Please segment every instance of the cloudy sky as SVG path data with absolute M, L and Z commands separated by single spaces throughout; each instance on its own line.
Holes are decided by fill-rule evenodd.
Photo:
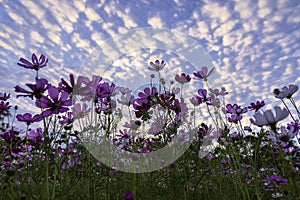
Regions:
M 281 88 L 287 84 L 300 84 L 300 2 L 296 0 L 231 0 L 227 1 L 215 0 L 163 0 L 148 1 L 102 0 L 98 1 L 86 0 L 47 0 L 41 1 L 13 0 L 0 0 L 0 71 L 1 81 L 0 88 L 1 92 L 11 92 L 13 97 L 17 96 L 13 91 L 14 86 L 32 82 L 35 75 L 34 71 L 26 70 L 16 65 L 20 57 L 30 58 L 31 53 L 42 54 L 49 58 L 49 66 L 40 72 L 42 77 L 47 77 L 54 85 L 63 77 L 67 78 L 69 73 L 77 74 L 81 72 L 87 75 L 106 71 L 106 75 L 114 76 L 114 80 L 136 80 L 130 76 L 146 78 L 143 75 L 148 63 L 157 59 L 162 59 L 166 61 L 169 72 L 179 73 L 183 71 L 189 73 L 204 66 L 215 67 L 217 71 L 214 77 L 218 83 L 222 79 L 222 85 L 231 93 L 228 97 L 228 103 L 237 103 L 245 106 L 255 100 L 265 100 L 270 106 L 281 103 L 271 95 L 274 88 Z M 174 49 L 160 49 L 157 42 L 151 45 L 151 38 L 143 49 L 138 50 L 140 42 L 127 40 L 130 47 L 126 53 L 116 55 L 108 68 L 102 67 L 92 68 L 97 62 L 90 63 L 97 51 L 96 58 L 114 55 L 117 46 L 110 45 L 100 48 L 103 43 L 137 28 L 141 29 L 150 27 L 173 31 L 184 35 L 202 47 L 198 61 L 192 62 L 183 55 L 184 49 L 196 48 L 185 40 L 181 41 L 173 40 L 176 44 Z M 12 101 L 21 105 L 22 109 L 34 109 L 26 99 Z M 174 51 L 180 47 L 185 46 L 179 53 Z M 148 32 L 144 30 L 145 35 L 139 38 L 149 36 Z M 172 39 L 167 34 L 164 40 Z M 295 99 L 300 106 L 300 97 Z

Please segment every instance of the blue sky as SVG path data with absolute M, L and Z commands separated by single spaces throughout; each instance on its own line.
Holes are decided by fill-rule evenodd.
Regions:
M 263 100 L 270 104 L 269 108 L 276 104 L 280 104 L 280 101 L 274 98 L 272 92 L 275 87 L 280 88 L 291 83 L 299 85 L 300 81 L 300 2 L 296 0 L 236 0 L 224 1 L 206 0 L 200 1 L 182 0 L 165 1 L 159 0 L 152 1 L 142 0 L 138 1 L 104 0 L 97 1 L 87 0 L 61 0 L 28 1 L 24 0 L 0 0 L 0 71 L 1 81 L 0 88 L 1 92 L 11 92 L 14 98 L 13 86 L 32 82 L 35 74 L 16 65 L 20 57 L 30 57 L 31 53 L 44 54 L 49 58 L 48 67 L 41 71 L 41 75 L 47 77 L 51 74 L 50 80 L 56 83 L 63 77 L 67 78 L 69 73 L 76 73 L 90 57 L 91 54 L 98 46 L 103 41 L 132 29 L 149 27 L 158 28 L 164 28 L 180 32 L 189 36 L 196 41 L 207 51 L 211 58 L 212 64 L 218 71 L 217 75 L 222 79 L 223 85 L 230 93 L 227 100 L 232 103 L 237 103 L 245 106 L 252 101 Z M 170 56 L 161 52 L 153 52 L 138 61 L 137 56 L 127 56 L 134 59 L 122 58 L 114 64 L 125 67 L 143 63 L 144 67 L 151 61 L 157 58 L 166 60 L 169 66 L 181 65 L 185 61 L 179 61 L 178 57 Z M 26 110 L 34 110 L 32 102 L 24 99 L 13 100 L 23 107 L 20 112 Z M 194 67 L 200 69 L 204 64 L 200 62 Z M 300 106 L 300 98 L 298 97 L 295 102 Z M 135 55 L 143 55 L 143 52 L 139 52 Z

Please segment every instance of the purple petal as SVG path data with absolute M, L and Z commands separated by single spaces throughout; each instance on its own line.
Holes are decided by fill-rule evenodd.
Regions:
M 68 100 L 61 102 L 61 105 L 64 106 L 71 106 L 73 102 L 72 99 L 68 99 Z
M 48 93 L 51 98 L 56 102 L 58 101 L 59 92 L 57 88 L 53 86 L 50 86 L 48 89 Z
M 33 52 L 32 57 L 32 61 L 34 65 L 38 65 L 39 64 L 38 61 L 37 57 Z
M 15 92 L 27 93 L 31 93 L 29 91 L 24 89 L 19 86 L 16 86 L 15 88 Z
M 48 117 L 54 113 L 54 111 L 50 109 L 48 109 L 41 114 L 43 115 L 41 116 Z
M 47 97 L 43 96 L 39 101 L 39 99 L 35 101 L 37 102 L 35 103 L 38 108 L 46 108 L 51 107 L 52 104 L 51 100 Z

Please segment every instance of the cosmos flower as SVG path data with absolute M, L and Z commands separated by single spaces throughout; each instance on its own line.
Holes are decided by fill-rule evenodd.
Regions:
M 206 103 L 207 105 L 211 105 L 211 101 L 212 101 L 211 97 L 208 97 L 207 94 L 207 90 L 205 89 L 199 89 L 198 92 L 199 95 L 197 96 L 196 97 L 198 101 L 201 105 L 201 103 Z
M 264 101 L 257 101 L 256 103 L 252 102 L 248 107 L 249 110 L 254 110 L 256 112 L 261 109 L 261 108 L 265 106 L 265 105 Z
M 37 128 L 35 132 L 34 130 L 29 131 L 27 138 L 27 139 L 32 141 L 33 142 L 36 147 L 37 145 L 37 147 L 42 145 L 43 144 L 43 140 L 44 136 L 43 131 L 41 128 Z
M 48 81 L 46 79 L 42 78 L 36 78 L 36 84 L 25 84 L 33 91 L 29 91 L 20 87 L 21 86 L 16 86 L 15 88 L 15 92 L 20 93 L 25 93 L 21 95 L 17 95 L 17 98 L 22 96 L 25 97 L 30 97 L 32 100 L 34 96 L 36 99 L 40 99 L 43 95 L 43 94 L 48 88 L 48 84 L 47 86 Z
M 198 126 L 197 131 L 197 136 L 201 138 L 202 138 L 207 135 L 212 131 L 212 126 L 210 126 L 212 125 L 208 126 L 204 123 L 202 123 Z
M 201 80 L 202 79 L 205 81 L 207 81 L 207 78 L 212 75 L 213 71 L 214 73 L 214 68 L 212 68 L 208 73 L 208 68 L 205 66 L 201 68 L 201 70 L 193 74 L 197 77 L 197 78 Z
M 42 116 L 38 114 L 37 114 L 33 116 L 31 115 L 33 114 L 27 113 L 26 113 L 22 115 L 20 114 L 19 114 L 15 117 L 19 120 L 18 121 L 22 122 L 26 122 L 27 125 L 30 125 L 31 123 L 38 122 L 42 120 Z
M 287 184 L 288 180 L 289 179 L 282 178 L 282 177 L 278 175 L 275 175 L 267 177 L 265 181 L 270 184 L 271 182 L 271 185 L 268 185 L 271 187 L 268 189 L 274 189 L 274 187 L 280 187 L 280 185 L 282 185 Z
M 128 88 L 123 87 L 119 86 L 118 85 L 115 89 L 116 94 L 117 93 L 121 93 L 123 95 L 129 94 L 133 91 Z
M 234 123 L 239 123 L 237 122 L 242 120 L 242 116 L 240 115 L 235 114 L 231 114 L 231 115 L 232 116 L 228 117 L 228 121 Z
M 71 74 L 69 75 L 70 79 L 70 84 L 62 78 L 60 83 L 59 84 L 59 90 L 66 92 L 68 92 L 70 94 L 80 94 L 82 89 L 83 89 L 82 85 L 87 79 L 86 77 L 80 76 L 77 78 L 77 82 L 75 84 L 75 79 L 73 74 Z
M 72 115 L 73 115 L 72 112 L 69 112 L 68 111 L 67 116 L 62 116 L 62 120 L 59 121 L 60 124 L 63 125 L 69 126 L 70 125 L 73 123 L 74 119 Z
M 88 114 L 91 110 L 91 108 L 88 109 L 88 105 L 85 103 L 82 104 L 82 105 L 79 103 L 77 103 L 77 105 L 76 103 L 72 109 L 72 113 L 74 117 L 74 119 L 78 119 L 82 118 Z
M 200 105 L 199 101 L 198 100 L 196 97 L 192 97 L 190 100 L 190 102 L 194 105 L 192 106 L 196 106 Z
M 283 99 L 285 98 L 290 99 L 294 93 L 296 93 L 298 91 L 298 87 L 299 86 L 290 84 L 288 87 L 286 86 L 283 87 L 282 90 L 276 89 L 273 91 L 275 95 L 276 98 Z
M 222 90 L 217 89 L 213 89 L 209 88 L 209 91 L 217 96 L 224 96 L 228 94 L 228 93 L 225 89 L 225 88 L 220 89 Z
M 130 129 L 129 132 L 127 129 L 123 129 L 123 131 L 121 130 L 119 130 L 119 134 L 117 135 L 116 135 L 119 139 L 127 141 L 131 139 L 132 139 L 132 137 L 130 133 Z
M 227 104 L 226 106 L 226 110 L 224 107 L 222 110 L 224 113 L 225 114 L 227 113 L 240 115 L 247 112 L 248 111 L 247 107 L 241 108 L 242 107 L 236 104 Z
M 96 93 L 96 89 L 99 83 L 101 82 L 102 78 L 103 77 L 93 75 L 92 78 L 92 80 L 88 80 L 90 79 L 86 77 L 79 77 L 78 76 L 78 82 L 82 82 L 81 81 L 86 85 L 84 87 L 80 89 L 80 91 L 79 95 L 83 96 L 84 97 L 80 100 L 83 101 L 89 101 L 95 98 Z M 79 80 L 79 79 L 83 79 L 81 80 Z M 78 93 L 77 91 L 76 93 Z
M 125 200 L 135 200 L 134 195 L 129 191 L 125 192 L 125 193 L 121 195 L 121 198 Z
M 98 98 L 101 102 L 103 98 L 111 97 L 114 92 L 115 88 L 115 84 L 113 83 L 112 82 L 110 86 L 109 83 L 105 82 L 106 83 L 101 83 L 97 85 L 96 90 L 96 98 Z
M 275 131 L 276 127 L 275 126 L 277 122 L 278 122 L 284 119 L 288 116 L 289 113 L 287 109 L 282 109 L 278 106 L 275 106 L 274 108 L 276 113 L 275 117 L 271 110 L 268 110 L 263 113 L 259 112 L 256 112 L 254 116 L 254 120 L 252 119 L 250 119 L 251 122 L 256 125 L 260 127 L 265 126 L 263 125 L 271 126 Z
M 37 99 L 35 104 L 36 104 L 37 107 L 47 109 L 43 112 L 43 116 L 46 117 L 47 117 L 53 114 L 57 114 L 65 112 L 69 110 L 70 109 L 66 107 L 72 105 L 72 99 L 68 99 L 69 95 L 67 92 L 61 92 L 61 95 L 57 88 L 53 86 L 50 86 L 48 89 L 48 93 L 50 97 L 51 98 L 44 96 L 40 99 Z
M 295 131 L 294 128 L 287 129 L 285 126 L 281 126 L 280 128 L 281 132 L 279 133 L 271 131 L 271 133 L 272 134 L 268 135 L 268 138 L 272 140 L 272 141 L 276 143 L 281 142 L 285 142 L 285 143 L 290 141 L 291 140 L 295 137 L 297 136 L 298 132 L 299 131 Z
M 32 62 L 29 61 L 29 60 L 22 58 L 21 57 L 19 61 L 22 63 L 16 63 L 20 66 L 28 69 L 33 69 L 37 71 L 41 68 L 46 67 L 48 62 L 48 58 L 47 60 L 46 58 L 42 53 L 38 60 L 38 58 L 33 52 L 31 59 Z
M 0 135 L 1 138 L 5 140 L 8 144 L 17 142 L 21 140 L 21 137 L 19 136 L 19 132 L 16 131 L 11 129 L 11 130 L 8 131 Z
M 140 97 L 135 100 L 137 104 L 141 104 L 140 105 L 144 103 L 145 104 L 151 104 L 154 100 L 155 102 L 155 99 L 158 93 L 156 87 L 152 87 L 151 89 L 148 87 L 144 89 L 144 92 L 139 92 L 138 95 Z
M 157 135 L 163 132 L 163 130 L 166 126 L 168 121 L 168 118 L 163 116 L 158 116 L 154 118 L 150 128 L 148 134 L 153 135 Z
M 175 77 L 175 79 L 178 83 L 183 84 L 187 83 L 191 81 L 191 77 L 190 76 L 185 74 L 186 73 L 181 73 L 181 75 L 178 75 L 178 73 Z
M 151 71 L 154 71 L 158 72 L 164 68 L 166 64 L 165 61 L 162 60 L 161 62 L 158 60 L 155 61 L 155 63 L 151 62 L 150 63 L 150 67 L 147 68 Z
M 129 92 L 128 94 L 121 95 L 120 99 L 117 99 L 118 103 L 120 103 L 120 104 L 128 106 L 133 104 L 135 100 L 133 94 L 132 96 Z
M 4 93 L 0 93 L 0 100 L 5 101 L 6 101 L 10 98 L 10 94 Z
M 291 122 L 287 124 L 287 129 L 290 130 L 292 129 L 294 132 L 298 132 L 300 129 L 300 122 L 297 118 L 297 120 L 294 121 L 296 122 Z
M 2 116 L 8 116 L 10 115 L 10 111 L 9 111 L 11 107 L 12 106 L 8 104 L 10 103 L 8 102 L 1 101 L 0 104 L 0 119 L 2 119 Z

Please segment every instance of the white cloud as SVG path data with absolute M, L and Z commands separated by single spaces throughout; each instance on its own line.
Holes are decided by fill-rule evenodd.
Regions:
M 147 22 L 154 28 L 162 28 L 164 27 L 164 23 L 162 19 L 158 16 L 154 16 L 150 18 L 149 18 Z

